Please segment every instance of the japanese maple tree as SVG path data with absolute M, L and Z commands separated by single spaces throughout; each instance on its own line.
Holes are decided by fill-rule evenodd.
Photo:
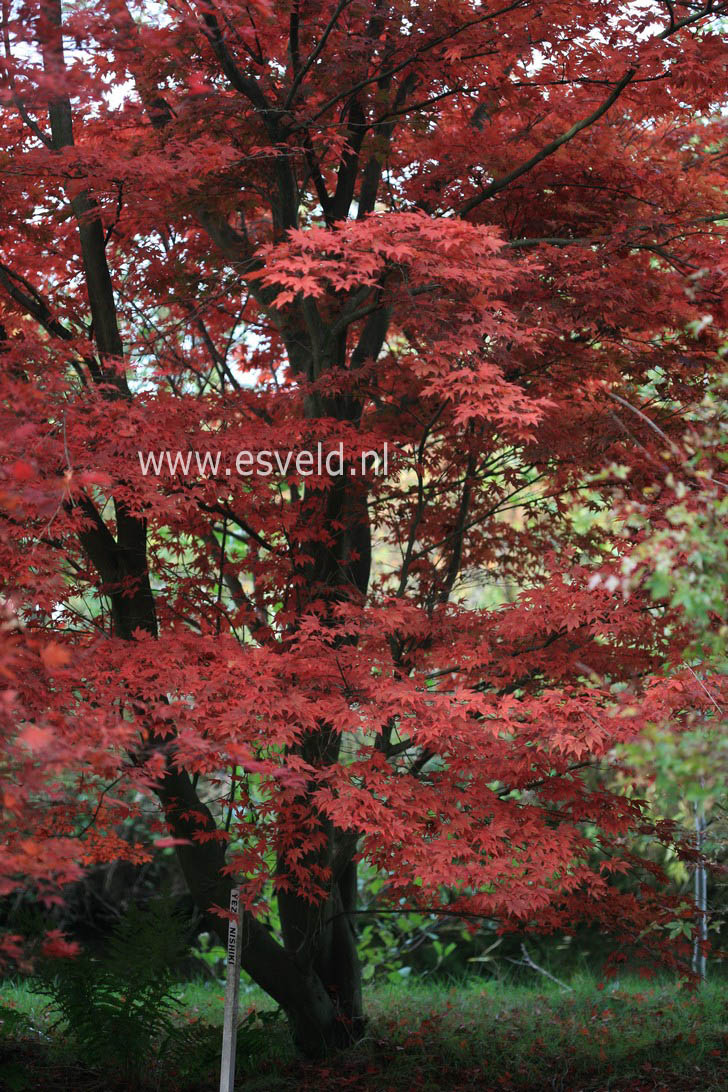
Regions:
M 119 833 L 139 794 L 158 802 L 159 842 L 171 842 L 198 910 L 220 931 L 233 877 L 244 886 L 243 968 L 285 1008 L 300 1046 L 312 1054 L 357 1036 L 363 1024 L 356 946 L 357 862 L 365 857 L 383 872 L 391 905 L 434 907 L 511 926 L 550 929 L 586 916 L 653 957 L 676 911 L 655 867 L 630 856 L 625 835 L 646 823 L 639 802 L 606 790 L 596 772 L 617 745 L 709 701 L 695 673 L 678 670 L 690 621 L 620 580 L 629 541 L 608 513 L 612 488 L 658 515 L 674 498 L 670 436 L 718 363 L 725 325 L 725 2 L 436 0 L 430 2 L 227 0 L 71 3 L 8 0 L 3 6 L 0 284 L 3 456 L 0 496 L 9 696 L 3 707 L 4 891 L 30 874 L 47 886 L 73 878 L 75 864 L 147 853 Z M 342 453 L 340 473 L 285 457 L 317 446 Z M 174 460 L 149 473 L 148 453 L 210 453 L 188 473 Z M 241 452 L 280 455 L 270 474 L 237 471 Z M 360 456 L 387 448 L 386 475 Z M 281 936 L 263 923 L 275 900 Z

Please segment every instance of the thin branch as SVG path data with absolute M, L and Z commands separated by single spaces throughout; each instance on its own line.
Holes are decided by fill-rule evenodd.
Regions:
M 624 74 L 608 97 L 590 114 L 576 123 L 569 129 L 510 172 L 493 182 L 463 204 L 457 214 L 463 216 L 505 188 L 573 139 L 582 131 L 591 126 L 609 111 L 636 75 L 638 69 L 630 68 Z M 655 37 L 659 40 L 664 40 L 677 31 L 695 23 L 706 16 L 715 16 L 725 13 L 727 5 L 714 9 L 710 3 L 706 8 L 672 24 Z
M 294 100 L 297 91 L 305 77 L 322 52 L 328 38 L 335 27 L 340 16 L 353 0 L 340 0 L 318 43 L 307 59 L 300 67 L 293 80 L 284 104 L 284 109 L 289 110 Z
M 558 985 L 566 991 L 573 992 L 573 988 L 556 977 L 537 964 L 533 960 L 526 948 L 524 941 L 521 944 L 521 951 L 524 958 L 520 960 L 509 959 L 508 961 L 516 965 L 526 966 L 549 979 Z
M 495 180 L 478 194 L 476 194 L 463 204 L 458 211 L 459 217 L 465 215 L 527 173 L 542 161 L 553 154 L 564 145 L 569 142 L 582 131 L 592 125 L 608 111 L 621 95 L 636 74 L 636 69 L 630 68 L 615 86 L 611 94 L 591 113 L 577 122 L 553 141 L 541 148 L 538 152 L 505 175 Z
M 424 54 L 442 44 L 451 40 L 474 27 L 524 6 L 526 0 L 515 0 L 506 6 L 468 21 L 428 42 L 424 43 L 405 59 L 391 67 L 359 81 L 331 98 L 323 105 L 308 122 L 314 122 L 324 115 L 338 102 L 344 99 L 349 99 L 359 91 L 372 84 L 387 80 L 415 62 Z
M 632 412 L 637 416 L 668 444 L 673 453 L 679 455 L 681 454 L 680 450 L 676 444 L 645 414 L 641 410 L 634 406 L 621 396 L 613 392 L 607 392 L 608 396 Z
M 106 794 L 118 784 L 127 775 L 125 771 L 105 787 L 100 794 L 97 806 L 91 818 L 74 837 L 82 838 L 85 833 L 94 825 L 102 807 Z

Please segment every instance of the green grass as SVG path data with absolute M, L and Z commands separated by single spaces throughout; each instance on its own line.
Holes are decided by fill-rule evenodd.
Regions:
M 247 1014 L 239 1039 L 239 1090 L 249 1092 L 290 1092 L 311 1088 L 317 1092 L 405 1090 L 455 1092 L 462 1090 L 557 1090 L 575 1092 L 686 1090 L 721 1092 L 728 1090 L 728 983 L 715 981 L 692 993 L 669 982 L 626 981 L 599 986 L 587 976 L 573 978 L 571 993 L 541 979 L 529 987 L 474 979 L 453 986 L 411 980 L 370 987 L 366 998 L 369 1020 L 365 1039 L 353 1049 L 317 1065 L 295 1058 L 284 1021 L 259 1016 L 275 1006 L 253 986 L 241 991 L 241 1014 Z M 71 1059 L 63 1051 L 63 1033 L 45 998 L 22 983 L 0 985 L 0 1061 L 4 1046 L 15 1066 L 9 1092 L 43 1089 L 96 1090 L 107 1087 L 99 1074 L 84 1073 L 82 1059 Z M 214 982 L 180 985 L 180 1021 L 202 1027 L 215 1052 L 222 1015 L 223 988 Z M 172 1076 L 158 1087 L 165 1092 L 212 1092 L 218 1086 L 213 1061 L 203 1074 Z M 76 1066 L 73 1080 L 67 1067 Z
M 532 1088 L 611 1087 L 663 1073 L 684 1078 L 703 1072 L 698 1087 L 707 1088 L 715 1070 L 715 1088 L 728 1089 L 728 1072 L 718 1073 L 725 1060 L 728 990 L 725 985 L 708 985 L 693 996 L 666 984 L 652 986 L 634 982 L 600 990 L 589 979 L 575 979 L 572 993 L 553 987 L 545 989 L 473 983 L 433 996 L 425 989 L 413 988 L 379 992 L 372 1004 L 372 1024 L 409 1053 L 405 1066 L 411 1070 L 418 1052 L 416 1079 L 419 1088 L 447 1088 L 447 1074 L 477 1070 L 496 1087 Z M 436 1053 L 431 1050 L 433 1039 L 437 1044 Z

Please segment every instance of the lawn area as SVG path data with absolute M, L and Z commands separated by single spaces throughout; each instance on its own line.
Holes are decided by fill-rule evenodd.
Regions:
M 365 1038 L 356 1048 L 318 1064 L 303 1062 L 293 1054 L 284 1020 L 278 1018 L 265 997 L 253 988 L 241 991 L 241 1026 L 238 1051 L 239 1089 L 254 1092 L 302 1089 L 384 1092 L 391 1090 L 559 1090 L 563 1092 L 690 1090 L 697 1092 L 728 1091 L 728 983 L 709 983 L 693 994 L 670 983 L 626 981 L 601 985 L 587 978 L 574 978 L 571 993 L 540 982 L 533 988 L 476 980 L 449 986 L 408 981 L 369 988 L 367 999 L 369 1021 Z M 36 1089 L 71 1092 L 100 1092 L 104 1089 L 156 1088 L 161 1092 L 213 1092 L 217 1087 L 216 1060 L 222 1011 L 222 988 L 215 983 L 180 985 L 177 1021 L 183 1047 L 140 1069 L 134 1078 L 92 1065 L 73 1044 L 44 996 L 17 982 L 0 986 L 0 1088 L 12 1092 Z

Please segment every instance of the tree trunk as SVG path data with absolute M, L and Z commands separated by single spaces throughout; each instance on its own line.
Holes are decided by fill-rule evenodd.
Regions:
M 348 863 L 341 877 L 335 882 L 327 902 L 314 906 L 293 892 L 280 892 L 278 903 L 286 950 L 305 976 L 313 976 L 329 998 L 331 1011 L 324 1012 L 322 1022 L 311 1018 L 315 1015 L 307 1008 L 303 1010 L 289 1009 L 288 1015 L 296 1045 L 308 1056 L 318 1056 L 333 1048 L 347 1047 L 362 1036 L 364 1024 L 360 964 L 356 944 L 356 936 L 351 915 L 356 903 L 356 865 L 353 861 Z

